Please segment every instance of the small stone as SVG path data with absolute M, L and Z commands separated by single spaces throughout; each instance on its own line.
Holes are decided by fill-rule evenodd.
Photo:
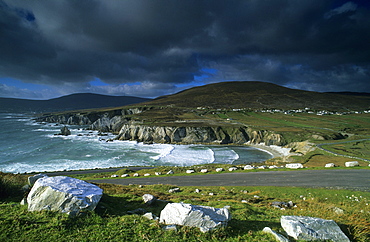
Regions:
M 222 168 L 216 168 L 216 172 L 221 172 L 225 170 Z
M 245 165 L 244 168 L 244 170 L 250 170 L 255 169 L 255 167 L 251 165 Z
M 300 163 L 289 163 L 291 164 L 286 164 L 285 168 L 286 167 L 287 168 L 294 169 L 298 169 L 303 168 L 303 165 Z
M 195 189 L 195 193 L 199 193 L 201 191 L 199 189 Z
M 157 176 L 161 175 L 161 172 L 155 172 L 156 177 Z
M 174 193 L 182 191 L 179 189 L 181 188 L 175 188 L 171 189 L 168 191 L 170 193 Z
M 152 213 L 150 212 L 148 212 L 143 215 L 142 216 L 147 218 L 151 220 L 159 220 L 159 217 L 158 217 Z
M 201 171 L 199 172 L 203 173 L 207 173 L 209 171 L 206 169 L 201 169 Z
M 177 231 L 177 229 L 176 225 L 167 225 L 163 227 L 163 230 L 170 230 Z
M 289 242 L 289 240 L 287 238 L 271 229 L 272 228 L 266 227 L 262 230 L 262 231 L 266 233 L 272 234 L 275 238 L 277 241 L 284 242 Z
M 152 174 L 148 173 L 145 173 L 144 176 L 150 176 Z
M 120 176 L 122 177 L 129 177 L 129 174 L 124 174 L 122 175 Z
M 234 171 L 238 169 L 235 167 L 231 167 L 227 170 L 232 171 Z
M 142 197 L 144 201 L 145 204 L 150 205 L 154 203 L 157 199 L 154 195 L 148 194 L 144 194 Z
M 120 177 L 118 175 L 114 174 L 110 176 L 113 178 Z
M 139 174 L 138 173 L 134 173 L 133 176 L 135 177 L 139 177 Z
M 348 161 L 350 162 L 345 162 L 345 166 L 348 167 L 352 167 L 359 166 L 359 165 L 358 161 Z
M 327 163 L 329 164 L 325 164 L 325 168 L 330 168 L 335 167 L 335 164 L 333 163 Z
M 170 175 L 175 173 L 171 170 L 169 171 L 165 174 Z
M 196 172 L 193 170 L 187 170 L 186 173 L 190 174 Z

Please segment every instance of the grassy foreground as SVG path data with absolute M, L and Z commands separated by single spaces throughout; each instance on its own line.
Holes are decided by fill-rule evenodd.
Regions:
M 334 220 L 352 241 L 369 241 L 370 227 L 370 214 L 369 209 L 370 193 L 356 191 L 278 187 L 201 187 L 199 193 L 194 192 L 197 187 L 181 187 L 181 193 L 169 193 L 168 190 L 175 187 L 168 185 L 156 185 L 140 186 L 136 185 L 124 186 L 105 184 L 98 184 L 104 190 L 104 194 L 96 210 L 75 218 L 71 218 L 64 214 L 46 211 L 40 212 L 27 212 L 27 205 L 19 205 L 23 195 L 20 189 L 26 182 L 26 176 L 0 173 L 0 185 L 1 189 L 0 204 L 0 241 L 7 241 L 169 241 L 275 241 L 273 237 L 261 232 L 266 225 L 279 232 L 283 232 L 280 223 L 280 216 L 285 215 L 298 215 L 316 217 Z M 182 227 L 178 226 L 176 231 L 166 231 L 162 229 L 163 225 L 139 215 L 130 215 L 129 211 L 139 208 L 143 208 L 159 216 L 161 210 L 166 204 L 158 203 L 152 206 L 148 206 L 143 203 L 141 196 L 147 193 L 153 194 L 162 200 L 180 202 L 217 207 L 230 206 L 232 218 L 227 227 L 205 233 L 200 232 L 197 228 Z M 272 201 L 280 201 L 284 202 L 293 201 L 296 207 L 283 210 L 270 206 Z

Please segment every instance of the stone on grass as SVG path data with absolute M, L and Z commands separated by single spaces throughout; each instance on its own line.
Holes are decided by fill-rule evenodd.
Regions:
M 209 171 L 206 169 L 201 169 L 201 171 L 199 172 L 203 173 L 207 173 Z
M 129 177 L 129 174 L 124 174 L 122 175 L 120 176 L 122 177 Z
M 216 172 L 221 172 L 225 170 L 222 168 L 216 168 Z
M 221 226 L 226 226 L 228 221 L 232 218 L 227 208 L 217 208 L 181 203 L 170 203 L 161 211 L 160 218 L 160 222 L 168 225 L 172 224 L 184 226 L 197 227 L 203 232 L 206 232 L 213 229 L 217 228 Z
M 172 224 L 174 225 L 167 225 L 163 227 L 163 230 L 170 231 L 170 230 L 177 231 L 177 229 L 176 225 Z
M 165 174 L 169 175 L 174 174 L 174 171 L 172 170 L 169 171 Z
M 289 163 L 291 164 L 286 164 L 285 168 L 286 166 L 286 168 L 295 169 L 303 168 L 303 165 L 300 163 Z
M 145 204 L 150 205 L 154 203 L 157 199 L 156 197 L 150 194 L 144 194 L 142 197 L 144 201 Z
M 144 176 L 150 176 L 152 174 L 148 173 L 145 173 Z
M 234 171 L 238 169 L 235 167 L 231 167 L 227 170 L 232 171 Z
M 328 240 L 344 242 L 350 241 L 347 236 L 343 233 L 337 224 L 332 220 L 327 220 L 319 218 L 308 217 L 304 216 L 281 216 L 281 225 L 288 235 L 298 240 L 309 240 L 307 241 L 316 240 Z
M 270 227 L 265 227 L 262 231 L 269 234 L 273 235 L 277 241 L 284 242 L 289 242 L 289 240 L 287 238 L 271 229 Z
M 55 177 L 47 177 L 38 179 L 35 183 L 27 197 L 28 209 L 30 211 L 37 211 L 46 210 L 57 211 L 68 214 L 72 216 L 79 214 L 81 212 L 88 210 L 94 210 L 103 195 L 103 190 L 97 186 L 81 180 L 64 176 L 57 176 Z
M 348 167 L 352 167 L 359 166 L 359 165 L 358 161 L 348 161 L 350 162 L 345 162 L 345 166 Z
M 168 191 L 170 193 L 174 193 L 182 191 L 179 189 L 181 188 L 175 188 L 171 189 Z
M 28 182 L 30 186 L 33 186 L 36 181 L 41 178 L 48 177 L 47 175 L 43 174 L 36 174 L 36 175 L 28 177 Z
M 113 178 L 120 177 L 116 174 L 114 174 L 110 176 Z
M 335 167 L 335 164 L 333 163 L 327 163 L 326 165 L 325 163 L 325 168 L 330 168 Z
M 161 175 L 161 172 L 155 172 L 156 177 L 157 176 Z
M 153 220 L 157 220 L 160 218 L 158 217 L 151 212 L 148 212 L 143 215 L 142 216 L 147 218 L 148 219 Z
M 255 167 L 251 165 L 245 165 L 244 168 L 244 170 L 250 170 L 255 169 Z
M 194 170 L 190 169 L 191 170 L 186 170 L 186 173 L 190 174 L 196 172 Z

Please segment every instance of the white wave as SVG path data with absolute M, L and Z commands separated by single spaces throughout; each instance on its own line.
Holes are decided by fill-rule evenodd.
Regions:
M 214 154 L 213 150 L 208 147 L 202 146 L 177 145 L 173 151 L 171 153 L 164 157 L 159 160 L 162 162 L 172 164 L 172 165 L 189 166 L 200 164 L 210 163 L 214 162 Z
M 215 157 L 216 162 L 219 163 L 230 164 L 239 159 L 240 158 L 237 152 L 232 149 L 228 147 L 214 147 Z

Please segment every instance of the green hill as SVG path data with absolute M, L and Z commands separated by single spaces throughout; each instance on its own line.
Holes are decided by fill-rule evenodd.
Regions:
M 180 107 L 189 107 L 193 108 L 197 107 L 226 108 L 239 108 L 262 109 L 266 108 L 293 109 L 309 107 L 313 109 L 343 111 L 354 110 L 365 110 L 370 108 L 370 97 L 365 95 L 360 96 L 354 95 L 349 95 L 333 93 L 322 93 L 292 89 L 280 86 L 275 84 L 262 82 L 223 82 L 193 88 L 171 95 L 160 97 L 152 101 L 145 103 L 149 105 L 172 105 Z

